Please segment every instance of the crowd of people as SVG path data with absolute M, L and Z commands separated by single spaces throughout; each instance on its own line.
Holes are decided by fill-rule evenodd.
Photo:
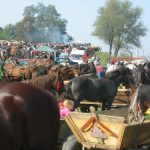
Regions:
M 81 50 L 85 50 L 85 52 L 82 58 L 84 63 L 92 62 L 93 61 L 95 65 L 97 72 L 98 79 L 99 77 L 100 79 L 103 75 L 103 69 L 101 65 L 100 67 L 100 61 L 99 59 L 95 57 L 94 52 L 95 54 L 95 49 L 99 50 L 99 48 L 97 47 L 92 47 L 89 43 L 87 44 L 79 44 L 71 43 L 73 44 L 55 43 L 31 43 L 22 41 L 16 42 L 18 41 L 0 41 L 0 62 L 2 69 L 6 62 L 7 63 L 12 63 L 13 65 L 17 65 L 19 64 L 18 59 L 23 59 L 42 58 L 49 58 L 53 60 L 54 62 L 54 53 L 43 52 L 39 52 L 38 49 L 39 47 L 43 46 L 47 46 L 51 48 L 56 51 L 56 57 L 60 57 L 58 56 L 62 53 L 67 53 L 69 56 L 70 51 L 75 48 Z

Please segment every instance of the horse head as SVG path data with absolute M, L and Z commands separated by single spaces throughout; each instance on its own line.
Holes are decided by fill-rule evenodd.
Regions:
M 132 72 L 134 78 L 135 84 L 137 87 L 141 84 L 150 84 L 150 71 L 149 66 L 148 68 L 149 63 L 144 63 L 146 64 L 140 64 L 135 66 L 137 67 L 133 69 Z
M 128 68 L 123 66 L 123 67 L 118 68 L 118 70 L 120 73 L 122 77 L 122 84 L 127 87 L 132 86 L 130 85 L 134 85 L 134 81 L 131 70 Z
M 129 68 L 123 66 L 121 67 L 120 67 L 117 69 L 108 73 L 105 77 L 106 79 L 110 79 L 111 80 L 116 84 L 117 84 L 118 87 L 121 83 L 125 86 L 128 87 L 134 84 L 134 80 L 131 72 Z
M 49 71 L 49 73 L 50 77 L 54 79 L 53 82 L 55 84 L 53 84 L 56 90 L 59 95 L 63 93 L 64 92 L 65 92 L 64 82 L 63 75 L 59 67 L 57 66 L 52 67 Z
M 78 76 L 78 74 L 77 69 L 76 69 L 71 66 L 60 66 L 60 72 L 62 75 L 64 80 L 66 80 L 74 78 L 74 77 Z

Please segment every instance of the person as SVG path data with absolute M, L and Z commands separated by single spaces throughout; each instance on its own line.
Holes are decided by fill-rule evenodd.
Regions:
M 63 104 L 64 105 L 60 107 L 60 118 L 64 118 L 66 116 L 72 111 L 74 106 L 74 102 L 70 100 L 66 99 L 68 100 L 64 100 Z
M 100 66 L 99 62 L 96 62 L 95 69 L 96 67 L 96 74 L 98 78 L 99 79 L 104 77 L 104 75 L 102 66 Z
M 100 63 L 100 58 L 96 57 L 94 61 L 95 66 L 97 63 Z
M 87 63 L 88 61 L 88 56 L 86 52 L 84 52 L 84 54 L 82 56 L 83 62 Z

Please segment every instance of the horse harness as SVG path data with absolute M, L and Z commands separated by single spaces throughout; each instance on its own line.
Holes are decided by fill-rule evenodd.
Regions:
M 59 72 L 57 76 L 56 86 L 56 90 L 59 94 L 64 92 L 65 91 L 63 78 L 62 77 Z

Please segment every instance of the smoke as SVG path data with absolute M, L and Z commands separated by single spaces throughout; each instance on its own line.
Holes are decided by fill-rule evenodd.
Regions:
M 63 34 L 59 26 L 51 26 L 49 29 L 48 33 L 49 35 L 49 42 L 56 43 L 64 43 L 68 41 L 68 35 L 67 34 Z
M 46 28 L 35 31 L 29 32 L 24 32 L 24 36 L 27 41 L 34 42 L 44 42 L 59 43 L 64 43 L 68 42 L 69 38 L 67 34 L 62 33 L 62 32 L 59 26 L 52 26 L 52 25 L 48 28 Z

